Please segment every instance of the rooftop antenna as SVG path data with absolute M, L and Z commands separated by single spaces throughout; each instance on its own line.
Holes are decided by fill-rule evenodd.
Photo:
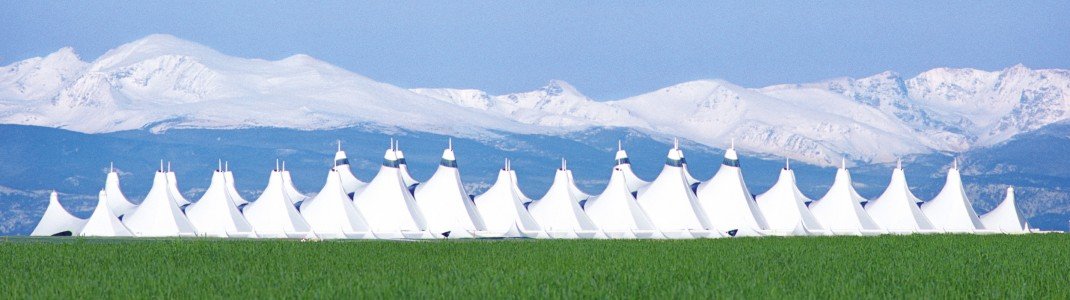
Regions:
M 453 150 L 452 139 L 453 138 L 448 138 L 448 148 L 449 150 Z

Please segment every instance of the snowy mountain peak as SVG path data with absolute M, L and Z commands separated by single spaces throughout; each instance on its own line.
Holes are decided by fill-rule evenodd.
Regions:
M 224 60 L 228 57 L 206 46 L 165 34 L 153 34 L 110 50 L 94 61 L 91 71 L 105 71 L 114 68 L 126 66 L 155 57 L 166 56 L 177 56 L 194 57 L 201 60 L 214 61 Z

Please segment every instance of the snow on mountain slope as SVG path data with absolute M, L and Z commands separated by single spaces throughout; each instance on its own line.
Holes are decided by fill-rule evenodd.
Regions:
M 107 132 L 151 127 L 156 130 L 178 127 L 217 128 L 266 127 L 283 127 L 305 129 L 337 128 L 365 124 L 470 136 L 492 134 L 491 129 L 525 133 L 528 128 L 506 119 L 486 115 L 474 110 L 444 103 L 391 85 L 380 83 L 304 55 L 298 55 L 277 61 L 237 58 L 224 55 L 204 46 L 165 35 L 152 35 L 107 52 L 75 76 L 63 75 L 72 80 L 59 85 L 43 85 L 34 94 L 54 95 L 47 104 L 9 92 L 3 95 L 7 107 L 0 122 L 64 128 L 84 132 Z M 16 67 L 38 59 L 31 59 L 5 68 L 6 72 L 0 78 L 18 78 L 24 68 Z
M 516 121 L 526 124 L 554 127 L 585 127 L 596 126 L 648 128 L 646 122 L 633 116 L 630 111 L 608 104 L 594 101 L 580 93 L 576 88 L 563 81 L 553 80 L 545 86 L 534 91 L 495 96 L 488 96 L 485 92 L 477 90 L 433 89 L 412 89 L 412 91 L 454 104 L 483 110 L 496 115 L 506 116 Z
M 134 129 L 278 127 L 312 130 L 362 126 L 388 131 L 394 128 L 450 135 L 491 138 L 503 133 L 562 135 L 591 127 L 628 127 L 664 139 L 676 136 L 710 146 L 725 147 L 734 139 L 741 150 L 828 165 L 842 158 L 874 162 L 890 162 L 903 155 L 933 152 L 959 152 L 1000 143 L 1013 136 L 1070 118 L 1070 72 L 1063 70 L 1031 70 L 1020 65 L 994 72 L 966 69 L 934 69 L 907 80 L 890 71 L 859 79 L 841 78 L 814 83 L 777 85 L 758 89 L 744 88 L 717 79 L 687 82 L 621 100 L 602 102 L 592 100 L 567 83 L 556 80 L 534 91 L 501 95 L 470 89 L 404 89 L 376 81 L 301 54 L 275 61 L 231 57 L 204 46 L 167 35 L 151 35 L 111 50 L 92 62 L 84 62 L 68 47 L 46 56 L 28 59 L 0 68 L 0 123 L 47 126 L 89 133 L 111 132 Z

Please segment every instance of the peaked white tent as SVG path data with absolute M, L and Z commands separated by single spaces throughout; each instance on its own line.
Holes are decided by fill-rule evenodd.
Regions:
M 170 192 L 171 186 L 168 181 L 168 173 L 162 169 L 155 174 L 152 186 L 142 202 L 134 211 L 124 216 L 122 220 L 123 224 L 136 236 L 195 236 L 195 229 L 181 210 L 173 196 Z
M 213 172 L 210 185 L 198 201 L 189 205 L 185 210 L 186 215 L 196 230 L 198 235 L 220 237 L 255 237 L 252 227 L 238 209 L 226 190 L 227 184 L 223 169 L 219 168 Z
M 618 150 L 615 155 L 615 169 L 620 169 L 623 176 L 622 180 L 624 181 L 627 188 L 630 193 L 635 193 L 650 183 L 647 181 L 643 180 L 634 174 L 630 161 L 626 151 L 622 147 L 621 141 L 618 140 Z
M 167 162 L 166 176 L 168 192 L 172 196 L 174 200 L 180 208 L 182 208 L 192 203 L 182 195 L 178 187 L 177 182 L 177 178 L 175 173 L 171 171 L 171 166 L 170 162 Z
M 316 235 L 322 238 L 361 238 L 367 235 L 369 228 L 364 216 L 345 193 L 341 185 L 341 177 L 338 171 L 330 169 L 324 186 L 316 196 L 309 200 L 302 202 L 300 212 L 303 217 Z
M 1005 233 L 1025 233 L 1030 232 L 1030 226 L 1022 213 L 1017 207 L 1013 187 L 1008 187 L 1006 198 L 991 211 L 981 216 L 980 219 L 986 229 L 999 231 Z
M 742 176 L 738 156 L 732 146 L 726 151 L 721 165 L 717 173 L 709 180 L 700 184 L 697 190 L 697 196 L 700 206 L 704 211 L 713 229 L 721 231 L 737 230 L 757 233 L 769 229 L 766 221 L 746 185 Z
M 812 202 L 809 206 L 811 212 L 825 228 L 835 234 L 871 234 L 880 232 L 880 228 L 863 208 L 860 203 L 865 201 L 852 186 L 851 177 L 844 160 L 837 171 L 834 182 L 827 193 L 820 199 Z
M 689 188 L 693 186 L 701 181 L 693 177 L 690 173 L 687 167 L 688 165 L 682 149 L 679 148 L 679 143 L 678 139 L 674 139 L 674 146 L 678 153 L 680 164 L 681 169 L 682 169 Z
M 137 205 L 129 201 L 125 196 L 121 190 L 118 173 L 114 170 L 114 165 L 110 165 L 106 179 L 104 191 L 106 192 L 107 196 L 108 206 L 114 215 L 119 216 L 123 215 L 135 209 Z
M 507 159 L 504 167 L 500 170 L 496 181 L 488 190 L 474 199 L 477 210 L 483 219 L 488 232 L 504 234 L 510 231 L 511 227 L 517 227 L 520 232 L 538 232 L 542 229 L 527 210 L 521 197 L 518 193 L 513 180 L 510 163 Z
M 415 193 L 415 200 L 421 211 L 426 218 L 428 230 L 436 235 L 449 231 L 452 237 L 458 237 L 469 232 L 487 230 L 481 217 L 468 193 L 462 185 L 456 159 L 451 139 L 448 148 L 443 151 L 442 157 L 438 168 L 431 178 L 417 187 Z
M 31 236 L 77 235 L 78 235 L 88 220 L 76 217 L 64 208 L 58 200 L 58 192 L 52 191 L 50 196 L 48 205 L 40 221 L 31 234 Z
M 965 194 L 962 183 L 956 159 L 948 173 L 945 185 L 935 198 L 923 204 L 921 209 L 931 222 L 936 229 L 951 232 L 971 232 L 985 229 L 974 209 L 970 201 Z
M 709 221 L 696 196 L 690 187 L 684 171 L 678 144 L 675 144 L 673 148 L 668 151 L 666 162 L 659 176 L 646 187 L 638 193 L 637 202 L 658 230 L 662 231 L 669 237 L 673 237 L 685 231 L 706 230 L 711 228 Z
M 395 149 L 398 167 L 400 170 L 400 174 L 404 183 L 406 188 L 410 189 L 417 185 L 421 183 L 416 180 L 410 175 L 407 164 L 404 154 L 399 145 L 400 143 L 399 141 L 395 141 L 394 148 Z
M 282 163 L 281 178 L 282 176 L 282 187 L 284 191 L 288 197 L 288 199 L 294 203 L 298 203 L 308 199 L 308 197 L 296 189 L 294 185 L 292 180 L 291 173 L 287 170 L 285 164 L 285 160 Z M 350 172 L 344 172 L 340 171 L 340 174 L 343 176 L 348 173 L 351 174 Z M 344 190 L 344 183 L 343 188 Z
M 225 191 L 230 198 L 233 202 L 235 206 L 240 207 L 249 203 L 250 202 L 245 199 L 238 193 L 236 187 L 236 183 L 233 174 L 229 169 L 229 162 L 225 162 L 222 169 L 225 183 Z
M 556 171 L 554 181 L 545 195 L 540 199 L 532 202 L 528 207 L 529 212 L 539 225 L 552 235 L 556 232 L 571 232 L 579 234 L 592 233 L 598 229 L 581 207 L 580 202 L 588 199 L 589 195 L 576 193 L 578 189 L 568 171 L 566 163 L 562 158 L 562 166 Z
M 334 158 L 333 168 L 339 172 L 343 189 L 348 196 L 348 197 L 353 198 L 355 194 L 360 192 L 367 184 L 357 178 L 352 174 L 351 167 L 346 154 L 341 147 L 341 142 L 338 140 L 338 148 Z M 292 199 L 290 200 L 299 201 L 303 199 Z M 286 174 L 290 174 L 287 171 Z
M 885 191 L 876 199 L 867 203 L 865 209 L 879 226 L 892 232 L 905 233 L 934 230 L 933 225 L 917 205 L 920 200 L 910 191 L 900 160 L 893 171 L 891 180 Z
M 794 171 L 790 168 L 790 164 L 786 162 L 785 166 L 780 172 L 778 180 L 768 191 L 755 197 L 757 204 L 765 218 L 769 229 L 778 232 L 790 231 L 794 234 L 825 230 L 824 227 L 810 211 L 806 204 L 813 201 L 800 192 L 797 186 Z
M 621 166 L 618 159 L 618 165 L 614 167 L 608 185 L 600 195 L 593 197 L 587 201 L 584 210 L 590 218 L 609 238 L 626 238 L 635 237 L 636 232 L 654 233 L 656 229 L 645 213 L 638 204 L 628 185 L 628 174 Z
M 92 214 L 85 224 L 80 233 L 81 236 L 121 237 L 129 237 L 133 235 L 121 222 L 109 206 L 110 206 L 109 198 L 105 190 L 101 190 L 98 195 L 98 202 Z
M 519 180 L 516 171 L 511 166 L 511 162 L 507 160 L 506 163 L 508 171 L 507 172 L 510 178 L 509 183 L 514 192 L 525 205 L 526 205 L 534 200 L 527 196 L 523 192 L 519 187 Z
M 385 151 L 383 164 L 378 173 L 359 194 L 353 198 L 353 203 L 364 215 L 373 232 L 423 231 L 427 230 L 425 219 L 416 204 L 415 200 L 403 181 L 396 150 L 392 148 Z
M 244 207 L 243 214 L 259 237 L 292 238 L 300 238 L 308 236 L 312 229 L 293 204 L 294 202 L 284 188 L 285 174 L 277 170 L 273 170 L 270 174 L 268 183 L 258 199 Z

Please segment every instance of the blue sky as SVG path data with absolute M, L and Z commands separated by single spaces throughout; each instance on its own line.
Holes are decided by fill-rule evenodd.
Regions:
M 480 88 L 496 94 L 536 89 L 552 79 L 567 80 L 590 97 L 605 100 L 630 96 L 689 80 L 718 78 L 749 87 L 813 81 L 840 76 L 862 77 L 891 69 L 907 77 L 938 66 L 967 67 L 994 70 L 1020 63 L 1032 68 L 1070 68 L 1070 1 L 917 1 L 869 1 L 819 2 L 743 1 L 727 3 L 560 1 L 401 2 L 260 2 L 230 1 L 220 4 L 188 1 L 132 2 L 3 1 L 0 5 L 0 65 L 50 52 L 72 45 L 85 61 L 94 59 L 109 49 L 152 33 L 165 33 L 201 43 L 232 56 L 278 59 L 302 52 L 380 81 L 406 87 L 441 87 Z

